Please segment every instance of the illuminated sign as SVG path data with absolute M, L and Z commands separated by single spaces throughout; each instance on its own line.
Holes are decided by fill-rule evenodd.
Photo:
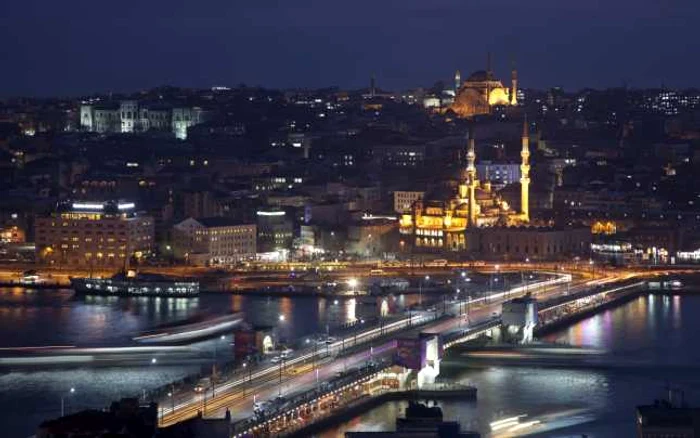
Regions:
M 127 210 L 135 208 L 135 204 L 133 203 L 125 203 L 123 204 L 118 204 L 118 210 Z
M 72 208 L 76 210 L 103 210 L 104 208 L 105 207 L 101 204 L 93 203 L 72 203 Z
M 390 220 L 394 221 L 397 220 L 397 216 L 380 216 L 382 215 L 377 216 L 370 214 L 365 214 L 362 216 L 362 220 L 368 220 L 366 221 L 375 220 Z
M 272 212 L 264 211 L 259 211 L 255 213 L 259 216 L 284 216 L 286 212 L 282 211 L 270 211 Z

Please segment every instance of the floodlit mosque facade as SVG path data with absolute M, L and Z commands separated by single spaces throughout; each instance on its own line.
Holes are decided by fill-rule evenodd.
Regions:
M 478 115 L 490 114 L 493 106 L 516 106 L 518 88 L 517 71 L 513 69 L 511 75 L 511 84 L 509 88 L 496 78 L 491 68 L 489 59 L 487 69 L 473 72 L 462 84 L 459 70 L 455 75 L 455 100 L 448 109 L 452 110 L 456 115 L 462 118 L 469 118 Z
M 480 181 L 477 177 L 475 143 L 473 132 L 469 131 L 467 157 L 467 166 L 461 174 L 457 193 L 454 197 L 444 200 L 419 200 L 414 203 L 411 213 L 403 214 L 400 219 L 400 235 L 410 237 L 415 249 L 427 249 L 457 251 L 466 250 L 473 246 L 467 242 L 469 230 L 487 227 L 506 227 L 526 225 L 530 222 L 529 203 L 530 169 L 529 130 L 526 120 L 523 126 L 521 157 L 521 206 L 519 211 L 514 210 L 491 187 L 490 181 Z

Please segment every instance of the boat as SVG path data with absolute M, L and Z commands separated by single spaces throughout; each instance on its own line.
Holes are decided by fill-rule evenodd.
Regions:
M 38 273 L 36 270 L 28 270 L 23 273 L 18 282 L 23 285 L 35 285 L 44 283 L 45 281 Z
M 163 297 L 186 297 L 199 296 L 199 282 L 173 278 L 159 274 L 147 273 L 137 273 L 132 271 L 118 273 L 108 278 L 71 278 L 70 281 L 73 289 L 79 294 L 94 295 L 150 296 Z
M 167 343 L 190 342 L 200 339 L 206 339 L 224 333 L 229 332 L 243 322 L 243 313 L 231 313 L 229 314 L 216 316 L 196 315 L 190 318 L 172 323 L 164 324 L 151 330 L 143 332 L 132 339 L 140 343 Z

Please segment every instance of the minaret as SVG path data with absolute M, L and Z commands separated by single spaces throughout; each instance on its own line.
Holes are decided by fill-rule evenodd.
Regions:
M 469 226 L 476 226 L 476 218 L 478 212 L 476 204 L 476 189 L 479 184 L 477 177 L 477 173 L 475 165 L 476 156 L 475 147 L 475 141 L 473 127 L 470 125 L 468 141 L 467 164 L 468 189 L 469 195 Z
M 454 89 L 455 95 L 457 94 L 461 86 L 461 75 L 460 70 L 457 70 L 454 77 L 455 85 L 454 84 L 455 88 Z
M 376 79 L 374 74 L 372 74 L 370 80 L 370 97 L 374 98 L 376 94 Z
M 468 149 L 462 156 L 460 153 L 460 164 L 463 165 L 461 169 L 459 179 L 458 194 L 460 199 L 463 200 L 468 198 L 469 194 L 470 176 L 469 177 L 468 166 L 464 165 L 465 157 L 468 161 Z M 467 144 L 469 144 L 470 135 L 469 137 L 469 130 L 465 137 Z
M 529 159 L 530 155 L 529 146 L 529 128 L 526 114 L 525 116 L 523 125 L 521 159 L 522 159 L 520 168 L 521 172 L 521 177 L 520 181 L 521 185 L 521 212 L 523 219 L 528 223 L 530 219 L 529 214 L 529 202 L 530 166 Z
M 517 71 L 515 67 L 515 65 L 514 64 L 512 70 L 511 74 L 511 78 L 510 105 L 514 106 L 517 105 Z
M 490 101 L 491 91 L 491 80 L 492 76 L 491 55 L 490 50 L 487 55 L 487 66 L 486 70 L 487 74 L 487 80 L 485 100 L 488 115 L 492 113 L 492 109 Z

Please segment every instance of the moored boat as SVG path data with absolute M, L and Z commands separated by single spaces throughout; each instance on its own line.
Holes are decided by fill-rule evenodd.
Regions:
M 127 273 L 121 272 L 109 278 L 70 278 L 71 284 L 76 292 L 81 294 L 98 295 L 150 296 L 175 297 L 190 297 L 199 295 L 199 282 L 174 278 L 158 274 L 146 273 L 137 273 L 130 271 Z

